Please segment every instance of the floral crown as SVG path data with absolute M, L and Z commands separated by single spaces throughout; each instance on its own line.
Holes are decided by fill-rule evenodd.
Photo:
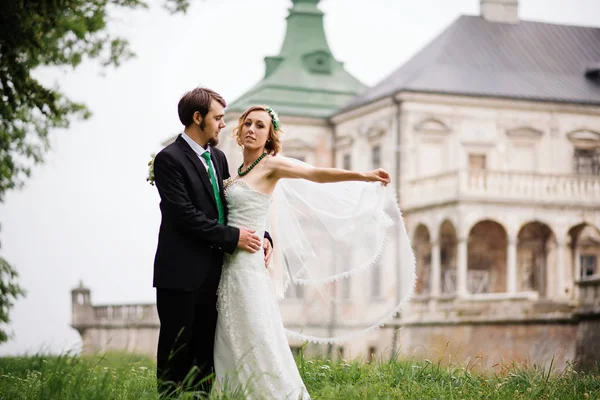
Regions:
M 271 117 L 274 128 L 276 131 L 278 130 L 280 125 L 280 121 L 278 115 L 272 108 L 268 107 L 266 107 L 266 111 L 270 116 Z

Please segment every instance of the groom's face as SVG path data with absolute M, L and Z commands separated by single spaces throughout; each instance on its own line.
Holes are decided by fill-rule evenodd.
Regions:
M 219 133 L 226 125 L 224 122 L 224 108 L 217 100 L 212 100 L 211 106 L 205 118 L 200 118 L 199 127 L 205 140 L 207 140 L 209 145 L 216 145 L 219 141 Z

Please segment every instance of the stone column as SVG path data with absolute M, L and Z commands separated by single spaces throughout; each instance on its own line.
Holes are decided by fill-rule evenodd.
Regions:
M 467 242 L 467 238 L 458 238 L 457 251 L 457 270 L 456 289 L 456 293 L 458 297 L 464 297 L 468 294 L 467 289 L 467 275 L 468 263 Z
M 580 250 L 577 244 L 576 245 L 574 249 L 574 273 L 573 280 L 576 282 L 580 280 L 582 271 L 581 268 Z
M 578 299 L 580 294 L 579 285 L 575 284 L 581 279 L 581 268 L 580 251 L 577 240 L 573 246 L 573 264 L 572 268 L 573 274 L 573 285 L 574 289 L 572 294 L 573 298 Z
M 560 236 L 557 240 L 556 254 L 555 267 L 555 277 L 556 281 L 554 286 L 554 290 L 556 290 L 556 297 L 560 298 L 565 297 L 565 270 L 566 264 L 565 255 L 568 254 L 567 249 L 569 244 L 565 237 L 560 238 Z M 549 290 L 551 285 L 548 285 Z M 550 292 L 549 295 L 553 295 Z
M 434 241 L 431 246 L 431 250 L 432 252 L 430 286 L 431 288 L 430 293 L 432 297 L 439 297 L 441 290 L 441 274 L 440 251 L 440 246 L 439 241 Z
M 506 278 L 507 280 L 506 289 L 507 293 L 516 293 L 517 289 L 517 245 L 518 239 L 509 235 L 508 239 L 507 256 L 507 274 Z

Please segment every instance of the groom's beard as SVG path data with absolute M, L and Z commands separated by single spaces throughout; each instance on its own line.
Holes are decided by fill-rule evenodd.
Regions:
M 207 145 L 214 146 L 218 145 L 219 141 L 218 134 L 217 132 L 217 136 L 212 136 L 214 137 L 210 138 L 207 144 Z M 202 120 L 199 125 L 200 130 L 203 134 L 206 126 L 206 124 L 204 120 Z

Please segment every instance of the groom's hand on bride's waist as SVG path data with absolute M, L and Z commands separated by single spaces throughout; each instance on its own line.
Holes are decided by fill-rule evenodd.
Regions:
M 240 232 L 238 241 L 237 248 L 248 251 L 249 252 L 254 253 L 262 248 L 260 238 L 256 235 L 254 230 L 244 228 L 240 228 Z

